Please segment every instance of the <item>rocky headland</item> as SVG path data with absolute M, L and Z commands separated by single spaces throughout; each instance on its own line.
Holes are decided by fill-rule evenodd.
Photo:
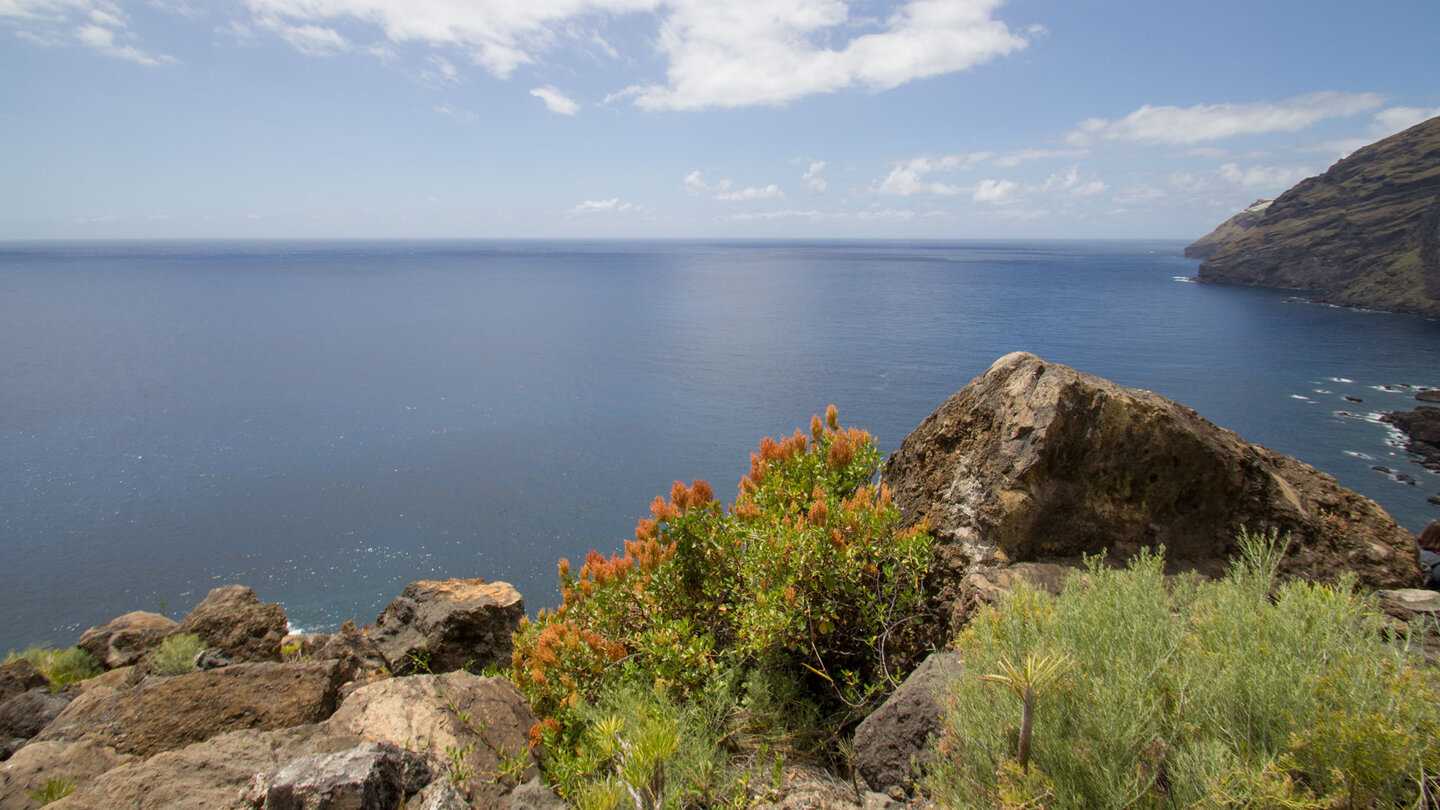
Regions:
M 524 617 L 524 599 L 506 583 L 455 579 L 412 583 L 368 628 L 349 623 L 333 634 L 287 636 L 284 610 L 236 584 L 217 589 L 180 621 L 136 611 L 85 632 L 78 641 L 107 671 L 56 689 L 25 659 L 0 666 L 0 810 L 38 807 L 47 781 L 65 780 L 71 792 L 45 807 L 73 808 L 331 808 L 437 810 L 564 807 L 563 801 L 538 778 L 545 757 L 536 714 L 519 690 L 494 670 L 509 662 L 512 636 Z M 1434 593 L 1415 590 L 1422 580 L 1416 540 L 1379 507 L 1306 464 L 1253 444 L 1154 393 L 1124 387 L 1024 353 L 1008 354 L 947 401 L 905 440 L 881 472 L 906 522 L 927 521 L 939 544 L 931 587 L 937 650 L 972 614 L 1024 580 L 1057 591 L 1087 555 L 1104 552 L 1113 563 L 1163 545 L 1173 570 L 1223 577 L 1240 529 L 1290 536 L 1280 571 L 1285 578 L 1331 580 L 1350 575 L 1398 620 L 1440 612 Z M 853 732 L 854 778 L 840 778 L 802 760 L 787 764 L 762 806 L 844 808 L 926 805 L 912 794 L 915 766 L 940 723 L 937 691 L 959 664 L 953 653 L 936 652 Z M 183 674 L 170 674 L 157 660 L 167 640 L 191 633 L 202 647 Z
M 1440 120 L 1439 116 L 1354 152 L 1320 175 L 1306 179 L 1272 201 L 1259 201 L 1186 249 L 1186 255 L 1203 259 L 1196 277 L 1199 282 L 1289 288 L 1316 292 L 1321 302 L 1360 308 L 1431 315 L 1440 314 Z

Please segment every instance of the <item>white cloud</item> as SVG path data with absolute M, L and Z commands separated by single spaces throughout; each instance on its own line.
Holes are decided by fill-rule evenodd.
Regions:
M 555 87 L 547 85 L 530 90 L 531 96 L 541 99 L 549 110 L 554 113 L 567 116 L 573 116 L 579 111 L 580 105 L 565 95 Z
M 1282 192 L 1300 181 L 1316 174 L 1312 169 L 1301 166 L 1284 167 L 1276 166 L 1258 166 L 1242 167 L 1235 163 L 1226 163 L 1219 168 L 1218 172 L 1221 178 L 1228 183 L 1248 189 L 1272 190 L 1276 193 Z
M 1062 194 L 1073 197 L 1086 197 L 1093 196 L 1103 193 L 1108 187 L 1103 181 L 1097 180 L 1082 181 L 1077 166 L 1071 166 L 1065 174 L 1051 174 L 1042 187 L 1042 191 Z
M 478 119 L 478 114 L 468 109 L 460 108 L 448 103 L 434 107 L 434 111 L 444 115 L 466 121 L 473 121 Z
M 928 195 L 953 196 L 967 193 L 967 189 L 961 186 L 924 180 L 924 176 L 932 172 L 952 170 L 961 166 L 964 160 L 956 156 L 949 156 L 936 159 L 924 157 L 915 158 L 895 167 L 878 185 L 873 186 L 872 190 L 879 194 L 901 196 Z
M 262 27 L 278 34 L 297 51 L 310 56 L 329 56 L 351 49 L 351 43 L 332 28 L 311 24 L 290 24 L 276 17 L 267 17 L 258 21 Z
M 1187 108 L 1145 105 L 1119 120 L 1092 118 L 1082 122 L 1066 136 L 1068 142 L 1078 145 L 1087 145 L 1102 141 L 1120 140 L 1154 144 L 1186 145 L 1240 135 L 1298 131 L 1328 118 L 1351 116 L 1372 110 L 1383 102 L 1383 97 L 1375 93 L 1348 93 L 1327 91 L 1298 96 L 1278 103 L 1264 102 L 1233 104 L 1198 105 Z
M 730 202 L 777 198 L 785 196 L 778 184 L 771 184 L 761 187 L 752 186 L 737 190 L 732 190 L 733 184 L 730 179 L 722 179 L 712 184 L 705 181 L 699 169 L 685 176 L 683 183 L 686 192 L 692 196 L 710 196 L 713 200 Z
M 147 216 L 145 220 L 152 222 L 159 222 L 168 221 L 172 219 L 171 215 L 160 213 Z
M 629 87 L 639 107 L 655 110 L 685 110 L 763 105 L 780 106 L 806 96 L 857 87 L 883 91 L 917 79 L 963 70 L 1025 47 L 1026 41 L 991 16 L 1002 0 L 910 0 L 891 14 L 880 31 L 857 35 L 838 49 L 820 44 L 843 37 L 849 22 L 847 5 L 839 0 L 673 0 L 659 32 L 659 49 L 668 58 L 667 83 Z
M 424 200 L 429 204 L 435 204 L 439 202 L 439 198 L 434 195 L 428 195 Z
M 70 39 L 109 57 L 129 61 L 146 66 L 156 66 L 177 62 L 172 56 L 152 53 L 140 47 L 119 5 L 109 0 L 0 0 L 0 20 L 6 20 L 17 26 L 16 35 L 20 38 L 45 47 L 57 46 Z
M 570 209 L 569 213 L 579 215 L 605 213 L 619 213 L 635 211 L 647 211 L 651 209 L 632 203 L 622 202 L 620 198 L 615 197 L 605 200 L 587 200 Z
M 1384 138 L 1434 117 L 1440 114 L 1440 107 L 1432 108 L 1404 107 L 1398 106 L 1384 109 L 1376 112 L 1374 116 L 1375 122 L 1371 128 L 1378 138 Z
M 99 25 L 89 24 L 78 27 L 74 32 L 75 38 L 82 43 L 107 56 L 134 62 L 146 66 L 156 66 L 177 61 L 172 56 L 151 54 L 133 45 L 123 43 L 116 40 L 126 33 L 123 29 L 119 31 Z
M 818 175 L 826 166 L 826 161 L 812 161 L 809 166 L 802 176 L 804 182 L 807 189 L 817 192 L 823 192 L 827 189 L 828 185 L 827 181 Z
M 1019 188 L 1017 183 L 1007 180 L 998 181 L 987 179 L 979 182 L 971 191 L 972 198 L 976 201 L 989 202 L 998 204 L 1010 201 L 1017 195 Z

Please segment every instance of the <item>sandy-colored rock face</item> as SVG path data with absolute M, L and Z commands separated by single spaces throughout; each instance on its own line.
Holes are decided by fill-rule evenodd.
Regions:
M 1196 412 L 1151 392 L 1126 388 L 1022 352 L 1005 356 L 940 407 L 913 432 L 886 464 L 884 475 L 907 524 L 926 518 L 943 546 L 942 601 L 956 599 L 959 578 L 982 567 L 1025 561 L 1068 559 L 1104 551 L 1121 560 L 1144 548 L 1164 547 L 1168 558 L 1206 564 L 1213 570 L 1235 553 L 1235 537 L 1241 528 L 1291 533 L 1295 541 L 1281 571 L 1286 576 L 1326 580 L 1350 570 L 1370 589 L 1418 585 L 1420 574 L 1414 538 L 1375 503 L 1345 488 L 1310 466 L 1247 441 L 1202 419 Z
M 179 624 L 173 620 L 159 614 L 143 611 L 135 611 L 118 617 L 105 624 L 90 628 L 80 636 L 76 646 L 89 652 L 110 669 L 128 666 L 137 663 L 145 653 L 161 644 L 164 638 L 178 629 Z
M 380 614 L 368 635 L 390 663 L 390 669 L 398 675 L 416 671 L 415 660 L 418 655 L 428 671 L 439 673 L 465 668 L 476 672 L 491 663 L 508 665 L 513 647 L 511 638 L 524 614 L 524 601 L 516 589 L 504 582 L 487 583 L 484 579 L 449 579 L 441 581 L 420 581 L 412 583 Z
M 279 661 L 281 644 L 288 631 L 288 623 L 283 609 L 279 604 L 261 603 L 251 588 L 239 585 L 227 585 L 213 590 L 181 622 L 179 632 L 197 634 L 206 646 L 217 648 L 224 657 L 232 661 Z

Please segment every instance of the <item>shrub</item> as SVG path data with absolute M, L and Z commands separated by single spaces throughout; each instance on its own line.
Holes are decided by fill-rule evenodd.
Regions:
M 62 776 L 52 776 L 47 778 L 41 787 L 25 791 L 26 795 L 32 800 L 43 806 L 59 800 L 69 795 L 75 789 L 75 780 Z
M 1124 570 L 1107 569 L 1096 559 L 1058 599 L 1022 586 L 996 610 L 976 618 L 955 643 L 967 661 L 964 674 L 954 681 L 929 787 L 943 805 L 973 807 L 1040 802 L 1053 807 L 1410 806 L 1440 764 L 1440 724 L 1435 679 L 1417 667 L 1404 638 L 1391 639 L 1346 582 L 1330 585 L 1301 582 L 1274 585 L 1275 538 L 1241 534 L 1242 555 L 1228 579 L 1202 585 L 1188 579 L 1165 587 L 1161 557 L 1142 553 Z M 1037 691 L 1028 768 L 1018 761 L 1021 712 L 1015 694 L 991 684 L 1023 660 L 1066 660 L 1064 670 Z
M 784 441 L 762 440 L 731 508 L 720 505 L 706 482 L 674 483 L 668 498 L 657 497 L 620 554 L 607 556 L 592 551 L 578 570 L 560 560 L 561 605 L 552 612 L 543 611 L 516 634 L 512 676 L 565 747 L 582 746 L 597 720 L 584 707 L 612 700 L 617 689 L 664 695 L 692 709 L 703 701 L 735 726 L 731 740 L 751 739 L 811 750 L 830 745 L 908 671 L 926 639 L 923 584 L 934 545 L 923 527 L 902 530 L 888 487 L 872 485 L 881 455 L 867 432 L 839 426 L 833 405 L 824 418 L 813 417 L 809 435 L 798 430 Z
M 198 635 L 191 633 L 175 633 L 165 638 L 152 655 L 150 665 L 151 671 L 161 675 L 179 675 L 196 670 L 195 659 L 204 647 Z
M 22 658 L 29 661 L 49 680 L 51 690 L 57 690 L 69 683 L 81 681 L 97 676 L 105 671 L 104 666 L 91 653 L 76 647 L 61 650 L 36 646 L 19 653 L 10 652 L 5 659 L 5 663 Z

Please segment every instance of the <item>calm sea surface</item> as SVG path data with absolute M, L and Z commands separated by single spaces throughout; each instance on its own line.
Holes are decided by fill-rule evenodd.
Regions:
M 86 627 L 138 608 L 182 615 L 213 586 L 237 581 L 282 604 L 296 628 L 327 629 L 351 618 L 366 624 L 410 580 L 450 576 L 497 578 L 517 585 L 532 610 L 556 602 L 555 560 L 616 548 L 674 479 L 706 478 L 728 502 L 760 437 L 790 432 L 834 402 L 844 422 L 869 428 L 888 452 L 941 402 L 1005 353 L 1020 349 L 1177 400 L 1246 438 L 1303 459 L 1378 501 L 1414 532 L 1440 514 L 1427 500 L 1440 482 L 1395 448 L 1393 432 L 1364 415 L 1417 405 L 1397 384 L 1440 385 L 1440 321 L 1298 304 L 1284 292 L 1181 283 L 1196 270 L 1178 242 L 765 243 L 383 242 L 0 243 L 0 652 L 35 642 L 69 644 Z M 1418 487 L 1370 469 L 1374 464 L 1407 472 Z

